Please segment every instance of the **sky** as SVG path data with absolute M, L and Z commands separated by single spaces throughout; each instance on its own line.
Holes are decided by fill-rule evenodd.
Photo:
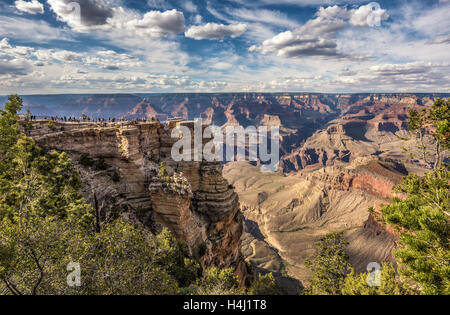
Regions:
M 0 0 L 0 94 L 129 93 L 218 92 L 311 92 L 334 93 L 379 92 L 450 92 L 450 0 L 371 1 L 307 0 L 10 0 Z

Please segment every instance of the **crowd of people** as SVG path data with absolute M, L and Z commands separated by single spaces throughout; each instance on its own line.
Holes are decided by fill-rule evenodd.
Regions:
M 130 120 L 123 118 L 119 118 L 111 117 L 113 118 L 89 117 L 83 114 L 80 118 L 63 116 L 64 117 L 52 116 L 40 116 L 30 115 L 25 118 L 31 121 L 43 120 L 47 120 L 55 122 L 78 122 L 76 123 L 85 122 L 96 122 L 104 124 L 108 123 L 112 123 L 121 122 L 125 123 L 128 125 L 135 125 L 140 123 L 153 122 L 159 121 L 158 118 L 151 117 L 151 119 L 143 118 L 138 118 Z

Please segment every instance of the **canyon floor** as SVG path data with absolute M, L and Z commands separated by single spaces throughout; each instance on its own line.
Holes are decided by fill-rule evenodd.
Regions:
M 342 169 L 338 166 L 307 170 L 301 174 L 290 176 L 274 173 L 261 173 L 259 168 L 244 162 L 227 164 L 224 169 L 224 176 L 235 188 L 239 195 L 241 206 L 245 219 L 245 231 L 243 237 L 242 251 L 247 260 L 261 272 L 273 272 L 290 293 L 296 293 L 301 285 L 306 285 L 311 272 L 305 267 L 305 260 L 313 258 L 315 251 L 313 246 L 316 241 L 327 233 L 345 231 L 345 237 L 350 243 L 348 250 L 352 265 L 359 271 L 364 271 L 368 263 L 375 262 L 392 261 L 391 252 L 395 244 L 395 237 L 369 218 L 369 207 L 390 201 L 386 198 L 373 194 L 362 188 L 339 187 L 338 178 Z M 368 174 L 390 166 L 372 161 L 362 166 Z M 393 167 L 388 171 L 397 181 L 402 174 Z

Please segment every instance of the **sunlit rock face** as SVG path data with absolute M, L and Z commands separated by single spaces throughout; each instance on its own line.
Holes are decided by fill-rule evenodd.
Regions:
M 32 128 L 27 132 L 43 148 L 67 152 L 73 160 L 82 177 L 84 194 L 87 200 L 100 209 L 103 217 L 107 219 L 117 213 L 121 213 L 130 220 L 156 232 L 167 226 L 180 239 L 186 241 L 193 252 L 202 251 L 201 261 L 204 266 L 235 267 L 243 284 L 248 275 L 241 251 L 241 236 L 243 232 L 243 217 L 239 209 L 238 196 L 222 175 L 222 165 L 217 162 L 174 162 L 171 157 L 172 145 L 179 139 L 171 138 L 172 131 L 181 121 L 170 123 L 167 127 L 158 122 L 142 123 L 134 126 L 118 123 L 105 126 L 94 123 L 50 123 L 46 121 L 32 122 Z M 165 163 L 167 176 L 163 178 L 158 174 L 161 162 Z M 194 124 L 184 123 L 191 128 Z
M 236 162 L 227 164 L 224 169 L 224 176 L 232 183 L 240 197 L 241 210 L 245 218 L 245 228 L 242 251 L 248 261 L 260 272 L 273 272 L 278 280 L 293 293 L 302 285 L 307 285 L 312 273 L 305 265 L 305 261 L 313 258 L 316 253 L 314 246 L 318 239 L 329 233 L 344 231 L 344 237 L 350 242 L 347 251 L 351 263 L 358 272 L 365 271 L 369 262 L 394 262 L 391 253 L 396 241 L 396 236 L 392 231 L 388 231 L 370 215 L 369 208 L 373 207 L 378 211 L 381 204 L 388 204 L 393 196 L 392 189 L 406 173 L 403 167 L 392 161 L 367 157 L 353 160 L 351 163 L 337 162 L 333 165 L 323 167 L 307 168 L 297 173 L 292 173 L 288 176 L 281 173 L 261 173 L 258 168 L 246 162 Z
M 356 95 L 349 97 L 342 96 L 339 101 L 340 114 L 338 118 L 331 120 L 325 125 L 317 130 L 295 149 L 283 156 L 280 163 L 280 169 L 286 173 L 294 172 L 313 167 L 333 165 L 337 162 L 349 163 L 354 160 L 363 157 L 370 157 L 397 158 L 403 157 L 405 142 L 403 138 L 407 137 L 408 123 L 408 112 L 412 109 L 419 109 L 432 105 L 437 98 L 431 95 L 372 94 L 364 97 Z
M 431 106 L 437 97 L 422 95 L 355 95 L 349 96 L 341 95 L 330 103 L 341 112 L 338 117 L 329 121 L 299 144 L 297 148 L 281 157 L 279 173 L 265 174 L 249 163 L 228 163 L 224 169 L 224 176 L 234 187 L 240 198 L 241 210 L 245 218 L 242 250 L 246 258 L 261 272 L 271 271 L 286 287 L 295 289 L 300 283 L 291 284 L 293 279 L 307 285 L 312 272 L 305 266 L 305 261 L 315 256 L 314 243 L 321 237 L 329 233 L 344 231 L 344 236 L 349 243 L 347 250 L 351 263 L 357 272 L 364 272 L 369 263 L 389 261 L 395 264 L 392 253 L 397 240 L 396 234 L 379 223 L 369 211 L 372 207 L 378 212 L 381 205 L 391 203 L 394 188 L 408 172 L 424 172 L 424 164 L 410 155 L 403 148 L 415 148 L 414 138 L 406 142 L 409 110 Z M 268 125 L 272 119 L 268 116 L 265 121 Z M 307 104 L 314 104 L 309 96 Z

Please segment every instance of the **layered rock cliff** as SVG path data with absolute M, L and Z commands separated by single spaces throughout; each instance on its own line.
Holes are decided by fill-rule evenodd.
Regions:
M 82 177 L 85 198 L 98 210 L 103 220 L 108 220 L 117 215 L 122 215 L 132 221 L 156 232 L 167 226 L 178 238 L 186 241 L 193 253 L 200 253 L 202 266 L 235 267 L 243 284 L 247 276 L 246 266 L 241 253 L 241 237 L 243 230 L 243 217 L 239 209 L 238 195 L 222 176 L 222 167 L 220 163 L 202 161 L 196 162 L 175 162 L 171 157 L 171 147 L 177 139 L 171 138 L 172 129 L 181 123 L 193 129 L 193 124 L 180 121 L 172 122 L 165 126 L 158 122 L 151 122 L 134 125 L 123 124 L 69 123 L 38 121 L 33 123 L 27 133 L 43 148 L 67 152 L 73 160 Z M 161 177 L 160 162 L 165 164 L 166 173 Z
M 353 160 L 362 157 L 379 157 L 410 160 L 404 153 L 403 147 L 413 147 L 401 139 L 407 137 L 408 121 L 408 112 L 412 109 L 419 109 L 433 104 L 435 98 L 431 96 L 401 95 L 380 95 L 374 94 L 350 103 L 343 102 L 340 106 L 341 114 L 339 118 L 328 122 L 324 128 L 317 131 L 296 149 L 282 157 L 280 167 L 283 172 L 296 172 L 306 168 L 332 165 L 339 161 L 348 163 Z

